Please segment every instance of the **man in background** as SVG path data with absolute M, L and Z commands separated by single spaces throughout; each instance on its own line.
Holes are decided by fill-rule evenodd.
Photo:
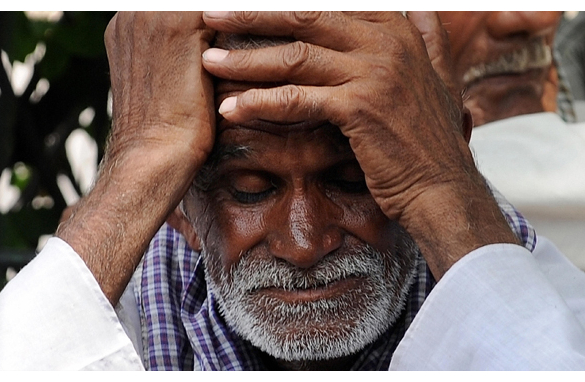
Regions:
M 585 246 L 585 189 L 585 125 L 574 123 L 570 91 L 562 80 L 562 63 L 558 66 L 554 59 L 553 50 L 554 36 L 562 16 L 562 12 L 439 12 L 441 20 L 449 35 L 456 76 L 464 90 L 464 104 L 471 110 L 475 125 L 470 144 L 480 170 L 503 195 L 528 218 L 540 235 L 550 238 L 580 268 L 585 269 L 585 256 L 582 250 Z

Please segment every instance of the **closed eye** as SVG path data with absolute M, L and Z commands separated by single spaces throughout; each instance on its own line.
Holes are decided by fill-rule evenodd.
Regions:
M 276 191 L 276 187 L 272 187 L 260 192 L 249 192 L 239 191 L 235 189 L 232 190 L 232 194 L 235 200 L 243 204 L 254 204 L 262 202 L 266 199 Z
M 229 179 L 229 189 L 232 196 L 238 203 L 245 204 L 253 204 L 262 202 L 274 193 L 277 188 L 272 176 L 268 173 L 251 171 L 242 171 L 238 172 L 232 173 Z

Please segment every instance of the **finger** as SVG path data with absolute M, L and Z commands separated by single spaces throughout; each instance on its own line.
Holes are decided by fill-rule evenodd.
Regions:
M 406 15 L 406 11 L 399 12 L 379 11 L 381 12 L 363 11 L 343 11 L 344 14 L 353 18 L 365 21 L 376 23 L 380 23 L 396 21 L 400 20 L 399 16 L 405 19 Z
M 223 32 L 242 34 L 250 34 L 270 36 L 283 36 L 288 37 L 340 51 L 349 51 L 360 48 L 364 43 L 364 39 L 372 39 L 372 34 L 371 21 L 384 22 L 393 19 L 404 18 L 397 12 L 360 13 L 353 15 L 340 12 L 204 12 L 204 20 L 207 25 L 216 30 Z
M 233 50 L 229 51 L 216 48 L 208 49 L 203 55 L 203 64 L 206 70 L 216 77 L 234 81 L 265 82 L 290 82 L 301 85 L 320 85 L 335 86 L 346 82 L 358 74 L 361 68 L 353 57 L 334 51 L 299 41 L 283 45 L 257 49 Z
M 443 27 L 437 13 L 433 12 L 420 11 L 418 12 L 408 12 L 408 18 L 419 30 L 425 42 L 428 54 L 434 69 L 445 84 L 456 101 L 461 105 L 461 90 L 458 86 L 454 76 L 453 67 L 450 51 L 450 46 L 448 36 L 446 31 Z
M 256 120 L 261 120 L 279 123 L 294 123 L 306 121 L 317 121 L 328 120 L 336 125 L 338 121 L 334 121 L 327 116 L 332 115 L 331 109 L 335 108 L 335 101 L 327 102 L 323 101 L 331 98 L 329 89 L 322 87 L 308 87 L 292 85 L 287 85 L 281 87 L 266 89 L 250 89 L 236 96 L 226 98 L 220 105 L 219 112 L 226 119 L 234 123 L 243 123 Z

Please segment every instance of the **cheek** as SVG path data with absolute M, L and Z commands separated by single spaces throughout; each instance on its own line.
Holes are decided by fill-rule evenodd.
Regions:
M 222 254 L 221 263 L 224 268 L 228 269 L 238 262 L 243 253 L 255 247 L 262 242 L 265 236 L 265 230 L 266 224 L 263 212 L 256 209 L 245 209 L 240 208 L 236 209 L 220 202 L 210 206 L 207 213 L 214 218 L 209 223 L 208 235 L 205 241 L 208 248 L 214 248 L 213 252 Z
M 389 219 L 370 196 L 364 196 L 363 199 L 357 200 L 350 204 L 344 206 L 343 223 L 343 228 L 352 235 L 369 244 L 376 249 L 380 251 L 391 250 L 395 244 L 398 231 L 398 223 Z
M 215 199 L 208 198 L 206 202 L 200 203 L 200 207 L 196 208 L 204 219 L 198 219 L 199 225 L 199 230 L 206 233 L 202 239 L 207 248 L 214 248 L 212 252 L 221 257 L 219 260 L 224 270 L 228 270 L 239 261 L 242 255 L 249 250 L 259 251 L 268 250 L 267 239 L 270 229 L 280 228 L 283 223 L 280 218 L 287 211 L 282 211 L 274 206 L 254 207 L 237 207 L 228 202 Z M 341 230 L 381 251 L 392 250 L 397 242 L 398 224 L 385 216 L 370 195 L 346 199 L 342 202 L 338 200 L 334 203 L 336 211 L 342 210 L 342 214 L 334 213 L 337 224 Z

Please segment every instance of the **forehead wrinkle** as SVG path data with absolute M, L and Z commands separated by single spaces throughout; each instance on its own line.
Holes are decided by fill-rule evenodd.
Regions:
M 199 171 L 193 182 L 194 187 L 203 191 L 207 191 L 212 184 L 216 181 L 219 174 L 219 168 L 221 164 L 231 159 L 238 159 L 247 158 L 253 150 L 250 146 L 233 144 L 216 143 L 216 145 L 210 154 L 205 163 Z
M 203 191 L 208 191 L 218 181 L 221 174 L 221 169 L 228 161 L 235 160 L 248 159 L 253 161 L 258 160 L 264 155 L 265 149 L 274 148 L 272 144 L 267 148 L 266 137 L 274 137 L 286 140 L 284 147 L 288 145 L 289 138 L 294 141 L 293 145 L 298 144 L 299 140 L 308 145 L 323 145 L 323 161 L 321 161 L 321 168 L 332 165 L 332 163 L 345 162 L 350 154 L 353 161 L 355 158 L 347 137 L 343 136 L 337 127 L 329 123 L 317 122 L 301 123 L 289 125 L 279 125 L 267 122 L 263 123 L 255 121 L 254 126 L 243 126 L 226 124 L 222 130 L 218 132 L 213 150 L 197 175 L 193 183 L 194 188 Z M 301 154 L 305 152 L 301 150 L 296 156 L 297 160 L 301 160 Z
M 222 164 L 230 160 L 237 159 L 245 159 L 249 157 L 254 150 L 250 146 L 241 144 L 232 144 L 218 143 L 210 155 L 205 165 L 208 169 L 212 171 L 217 172 Z
M 216 163 L 220 163 L 227 160 L 232 159 L 240 159 L 248 157 L 253 150 L 252 150 L 250 146 L 237 144 L 229 144 L 219 143 L 210 155 L 208 162 Z

